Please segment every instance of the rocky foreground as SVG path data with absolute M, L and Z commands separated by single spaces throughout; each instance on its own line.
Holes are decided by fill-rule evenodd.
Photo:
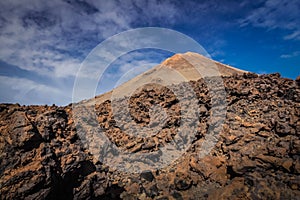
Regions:
M 246 74 L 223 78 L 226 93 L 226 118 L 222 128 L 218 132 L 219 136 L 216 144 L 209 154 L 201 158 L 199 154 L 209 127 L 217 123 L 210 120 L 212 105 L 208 89 L 202 79 L 190 82 L 197 96 L 199 114 L 197 123 L 193 122 L 197 129 L 190 146 L 183 156 L 163 168 L 134 174 L 118 170 L 94 158 L 77 134 L 72 113 L 72 105 L 64 107 L 50 106 L 21 106 L 17 104 L 0 104 L 0 199 L 158 199 L 162 200 L 173 199 L 300 199 L 300 80 L 293 81 L 289 79 L 281 78 L 279 74 L 264 75 Z M 127 134 L 122 127 L 117 127 L 109 100 L 95 106 L 99 125 L 111 142 L 124 152 L 137 153 L 158 152 L 160 148 L 172 142 L 180 125 L 180 105 L 175 95 L 165 87 L 154 86 L 151 88 L 144 88 L 129 98 L 131 115 L 135 123 L 142 127 L 156 122 L 151 120 L 149 109 L 153 104 L 161 105 L 168 115 L 165 124 L 159 132 L 146 138 Z M 177 87 L 185 87 L 183 83 Z

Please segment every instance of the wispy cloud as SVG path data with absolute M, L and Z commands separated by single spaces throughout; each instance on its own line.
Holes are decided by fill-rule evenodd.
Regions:
M 224 32 L 238 25 L 260 27 L 268 29 L 283 29 L 287 33 L 284 37 L 285 40 L 300 40 L 300 22 L 299 1 L 295 0 L 259 0 L 254 2 L 245 0 L 241 1 L 228 1 L 221 3 L 217 0 L 207 0 L 201 1 L 191 0 L 187 1 L 161 0 L 142 1 L 138 0 L 107 0 L 53 0 L 49 1 L 31 0 L 10 0 L 0 2 L 0 60 L 15 66 L 19 75 L 2 75 L 0 84 L 5 86 L 2 94 L 24 89 L 23 82 L 27 85 L 37 85 L 45 91 L 42 95 L 53 93 L 53 89 L 60 92 L 55 95 L 65 94 L 71 97 L 72 83 L 83 60 L 94 47 L 107 38 L 117 33 L 137 27 L 158 26 L 172 28 L 181 27 L 177 30 L 187 33 L 203 45 L 212 56 L 221 59 L 226 55 L 224 48 L 227 44 L 223 36 Z M 129 57 L 132 61 L 121 59 L 115 63 L 117 67 L 105 75 L 112 79 L 107 79 L 107 90 L 115 85 L 117 77 L 121 78 L 124 73 L 129 77 L 133 76 L 135 72 L 140 72 L 134 67 L 140 67 L 141 72 L 146 69 L 151 65 L 155 65 L 158 61 L 155 57 L 162 58 L 158 55 L 150 56 L 144 55 L 140 57 L 137 52 Z M 9 97 L 15 102 L 30 102 L 20 97 Z M 52 97 L 51 101 L 60 104 L 65 97 L 58 98 Z M 94 75 L 92 71 L 90 74 L 83 74 L 88 78 Z M 41 98 L 40 103 L 48 102 L 46 98 Z M 101 52 L 109 57 L 109 52 Z M 34 74 L 35 78 L 31 78 L 28 74 Z M 8 79 L 8 83 L 2 83 Z M 17 81 L 13 84 L 12 80 Z
M 70 96 L 71 91 L 66 92 L 57 88 L 35 82 L 27 79 L 14 77 L 0 76 L 0 102 L 18 102 L 22 104 L 52 104 L 59 101 L 59 104 L 68 104 L 71 100 Z
M 42 2 L 38 0 L 26 0 L 24 1 L 13 0 L 9 1 L 0 1 L 0 59 L 7 63 L 17 66 L 21 69 L 27 71 L 31 71 L 38 74 L 43 77 L 47 77 L 58 83 L 64 83 L 65 79 L 73 78 L 74 79 L 82 61 L 95 46 L 108 37 L 120 32 L 134 27 L 137 22 L 146 22 L 145 26 L 151 26 L 158 20 L 169 24 L 173 22 L 178 14 L 174 4 L 170 1 L 141 1 L 133 0 L 120 2 L 116 0 L 108 1 L 88 0 L 90 1 L 70 0 L 55 0 Z M 15 80 L 14 87 L 14 91 L 25 89 L 23 83 L 25 80 L 27 86 L 31 84 L 41 85 L 41 81 L 31 81 L 28 77 L 16 80 L 11 77 L 1 77 L 1 83 L 9 79 L 4 90 L 9 91 L 13 86 L 8 84 Z M 68 94 L 70 93 L 62 90 L 72 91 L 72 88 L 68 88 L 51 85 L 58 91 Z M 50 94 L 51 87 L 43 87 L 43 90 L 48 90 Z M 58 98 L 52 98 L 53 101 L 63 102 Z M 14 101 L 21 101 L 25 98 L 18 99 L 14 97 Z M 45 98 L 40 101 L 44 102 Z
M 291 58 L 300 56 L 300 51 L 296 51 L 294 52 L 293 52 L 289 54 L 283 54 L 279 57 L 282 58 Z
M 105 38 L 124 30 L 130 29 L 135 22 L 139 21 L 143 21 L 147 22 L 146 26 L 151 26 L 152 22 L 159 20 L 168 23 L 172 23 L 177 12 L 172 3 L 168 1 L 126 1 L 122 2 L 116 1 L 98 1 L 92 0 L 87 2 L 76 0 L 68 1 L 54 0 L 41 3 L 37 0 L 21 1 L 13 0 L 8 2 L 1 1 L 0 5 L 1 25 L 0 38 L 1 42 L 0 47 L 0 53 L 1 59 L 9 63 L 17 65 L 24 69 L 38 71 L 44 74 L 49 72 L 49 76 L 57 75 L 62 76 L 74 76 L 74 72 L 78 69 L 80 63 L 90 50 Z M 63 70 L 63 73 L 56 72 Z
M 291 40 L 295 39 L 296 40 L 300 40 L 300 30 L 299 30 L 297 31 L 296 31 L 290 34 L 285 36 L 284 39 L 287 40 Z
M 300 5 L 300 1 L 296 0 L 267 0 L 264 5 L 258 8 L 253 10 L 248 16 L 240 21 L 241 26 L 253 25 L 251 26 L 266 28 L 270 30 L 275 29 L 280 29 L 287 30 L 291 33 L 283 38 L 286 39 L 296 39 L 296 40 L 300 39 L 300 14 L 299 9 Z
M 13 1 L 8 3 L 1 2 L 1 16 L 4 22 L 0 34 L 1 46 L 0 51 L 1 59 L 9 63 L 17 65 L 24 69 L 36 71 L 44 74 L 47 73 L 51 76 L 59 75 L 60 76 L 73 76 L 78 68 L 82 58 L 87 54 L 89 50 L 105 37 L 106 37 L 129 27 L 128 22 L 123 18 L 110 10 L 107 12 L 96 12 L 97 8 L 87 3 L 81 3 L 75 0 L 73 4 L 62 1 L 55 0 L 44 4 L 33 0 L 28 2 Z M 105 5 L 101 10 L 106 10 Z M 56 73 L 59 71 L 64 73 Z

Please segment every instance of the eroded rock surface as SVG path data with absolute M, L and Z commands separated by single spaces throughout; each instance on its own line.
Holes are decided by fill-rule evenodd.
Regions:
M 194 89 L 198 104 L 194 109 L 198 114 L 196 121 L 191 118 L 189 126 L 183 128 L 180 123 L 182 111 L 188 105 L 188 98 L 180 101 L 170 89 L 157 85 L 148 85 L 128 98 L 131 121 L 120 126 L 115 119 L 111 101 L 107 101 L 95 106 L 95 112 L 99 128 L 103 131 L 110 142 L 123 152 L 142 153 L 158 152 L 163 145 L 171 144 L 177 136 L 179 128 L 187 129 L 196 126 L 192 141 L 186 152 L 176 160 L 163 168 L 133 174 L 115 169 L 107 164 L 95 159 L 76 131 L 78 128 L 74 122 L 72 106 L 61 107 L 53 106 L 21 106 L 17 104 L 0 104 L 0 189 L 1 199 L 161 199 L 298 199 L 300 195 L 300 91 L 299 78 L 295 81 L 283 78 L 276 74 L 258 76 L 253 73 L 223 78 L 226 94 L 226 116 L 222 129 L 214 130 L 218 135 L 218 139 L 213 149 L 203 157 L 199 156 L 209 128 L 217 123 L 220 118 L 211 119 L 212 103 L 208 88 L 204 80 L 193 81 L 176 85 L 177 89 L 184 88 L 184 84 L 189 84 Z M 138 132 L 130 135 L 126 130 L 131 127 L 131 123 L 137 127 L 154 127 L 158 124 L 164 124 L 157 132 L 141 137 Z M 86 115 L 82 110 L 82 116 Z

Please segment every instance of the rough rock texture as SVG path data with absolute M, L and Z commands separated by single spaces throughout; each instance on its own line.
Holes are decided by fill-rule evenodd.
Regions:
M 184 88 L 184 84 L 190 84 L 193 88 L 198 100 L 197 108 L 200 114 L 197 119 L 197 131 L 190 146 L 185 154 L 164 168 L 135 174 L 131 174 L 116 170 L 94 158 L 78 136 L 72 115 L 72 106 L 61 107 L 53 106 L 21 106 L 17 104 L 0 104 L 0 199 L 161 199 L 299 199 L 300 195 L 300 89 L 299 78 L 295 81 L 283 78 L 276 74 L 258 76 L 253 73 L 223 78 L 227 96 L 226 118 L 222 130 L 217 130 L 219 135 L 217 143 L 207 156 L 200 158 L 199 153 L 209 127 L 218 122 L 218 118 L 214 120 L 210 119 L 213 104 L 204 80 L 193 81 L 180 84 L 177 88 Z M 178 133 L 177 130 L 180 126 L 180 112 L 186 104 L 181 104 L 172 91 L 165 87 L 155 85 L 145 87 L 128 98 L 130 103 L 129 109 L 134 123 L 140 126 L 150 126 L 163 121 L 164 125 L 160 131 L 145 138 L 138 135 L 130 135 L 123 131 L 123 127 L 119 127 L 115 122 L 110 100 L 95 106 L 99 125 L 111 142 L 124 151 L 135 153 L 158 152 L 159 148 L 171 142 Z M 159 105 L 166 113 L 167 117 L 161 116 L 158 111 L 151 114 L 153 105 Z

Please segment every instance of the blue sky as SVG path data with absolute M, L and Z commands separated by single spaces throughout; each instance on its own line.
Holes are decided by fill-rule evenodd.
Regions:
M 239 1 L 229 0 L 186 1 L 156 0 L 147 1 L 143 0 L 90 0 L 86 1 L 74 0 L 54 0 L 50 1 L 34 0 L 9 0 L 11 1 L 0 1 L 0 102 L 18 102 L 22 104 L 51 104 L 66 105 L 72 101 L 72 93 L 75 77 L 81 63 L 91 50 L 107 38 L 123 31 L 143 27 L 163 27 L 178 31 L 194 39 L 206 49 L 213 59 L 242 69 L 258 73 L 265 73 L 280 72 L 282 76 L 294 79 L 300 74 L 300 0 L 276 0 L 258 1 L 244 0 Z M 121 76 L 134 67 L 141 66 L 139 72 L 150 68 L 172 54 L 166 52 L 151 50 L 133 52 L 117 60 L 100 82 L 97 94 L 113 88 Z

